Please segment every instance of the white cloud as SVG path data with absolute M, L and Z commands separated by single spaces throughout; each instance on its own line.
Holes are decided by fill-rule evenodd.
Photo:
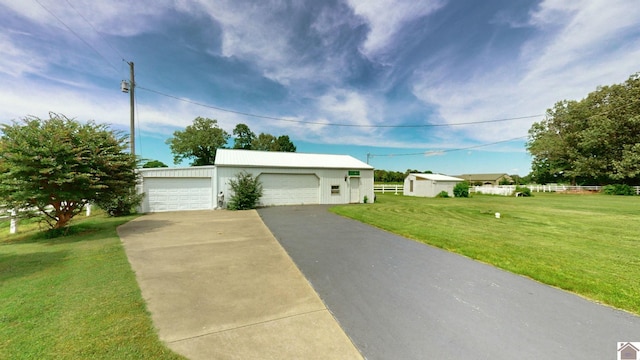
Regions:
M 640 12 L 631 10 L 627 1 L 584 1 L 567 6 L 565 1 L 545 1 L 531 15 L 530 24 L 538 28 L 538 34 L 522 45 L 520 57 L 512 62 L 506 62 L 499 68 L 486 71 L 463 82 L 454 82 L 447 78 L 447 74 L 456 71 L 445 66 L 428 71 L 418 72 L 413 87 L 414 94 L 423 101 L 436 107 L 440 116 L 439 122 L 450 123 L 487 120 L 542 114 L 556 102 L 565 99 L 581 99 L 598 86 L 622 82 L 639 69 L 637 60 L 640 56 L 640 41 L 632 34 L 638 30 L 633 26 L 640 23 Z M 453 128 L 455 133 L 483 142 L 488 142 L 526 135 L 531 123 L 541 119 L 533 119 L 451 128 L 441 132 L 442 137 Z
M 56 17 L 63 21 L 66 25 L 79 32 L 84 36 L 94 36 L 92 26 L 102 33 L 123 36 L 130 36 L 152 29 L 152 18 L 175 8 L 182 9 L 189 8 L 182 2 L 175 2 L 171 0 L 160 0 L 154 1 L 152 6 L 146 2 L 123 0 L 99 1 L 84 0 L 71 2 L 47 0 L 29 1 L 0 0 L 0 4 L 12 10 L 16 15 L 21 16 L 36 24 L 64 29 L 64 33 L 69 31 Z M 91 25 L 87 24 L 83 17 L 87 19 Z
M 18 80 L 7 78 L 2 78 L 3 85 L 0 89 L 0 119 L 4 122 L 13 119 L 17 120 L 26 116 L 31 115 L 47 119 L 49 111 L 63 114 L 79 120 L 94 120 L 107 123 L 121 125 L 128 124 L 129 106 L 127 97 L 114 96 L 112 92 L 108 92 L 90 85 L 86 85 L 80 90 L 72 90 L 63 86 L 48 85 L 22 79 Z
M 21 75 L 26 72 L 34 72 L 42 69 L 44 65 L 42 61 L 30 51 L 16 46 L 9 36 L 5 34 L 0 34 L 0 54 L 3 54 L 0 58 L 0 72 L 16 77 Z
M 375 55 L 376 52 L 382 49 L 392 41 L 393 37 L 405 23 L 430 14 L 436 11 L 445 5 L 445 1 L 441 0 L 430 0 L 420 1 L 408 0 L 391 2 L 387 0 L 347 0 L 356 13 L 366 19 L 370 27 L 370 32 L 363 46 L 363 52 L 369 56 Z

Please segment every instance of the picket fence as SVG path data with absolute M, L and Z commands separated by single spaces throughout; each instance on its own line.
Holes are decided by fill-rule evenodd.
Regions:
M 520 186 L 527 187 L 533 192 L 600 192 L 603 188 L 600 186 L 575 186 L 554 184 L 542 185 L 537 185 L 521 185 Z M 516 186 L 514 185 L 501 185 L 497 186 L 472 186 L 469 191 L 481 194 L 487 194 L 509 196 L 514 195 Z M 383 193 L 403 194 L 403 185 L 399 184 L 374 184 L 374 192 Z M 640 195 L 640 186 L 634 186 L 636 194 Z
M 552 184 L 547 185 L 519 185 L 522 187 L 527 187 L 533 192 L 600 192 L 603 188 L 600 186 L 575 186 Z M 514 194 L 516 186 L 514 185 L 500 185 L 498 186 L 472 186 L 469 191 L 481 194 L 486 194 L 510 196 Z M 640 195 L 640 186 L 633 186 L 636 194 Z

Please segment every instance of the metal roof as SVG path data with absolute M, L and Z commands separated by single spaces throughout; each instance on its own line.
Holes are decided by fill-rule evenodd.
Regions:
M 438 174 L 427 174 L 417 173 L 413 173 L 409 175 L 413 175 L 418 178 L 421 178 L 429 180 L 440 181 L 464 181 L 464 179 L 449 176 Z
M 215 166 L 234 166 L 257 167 L 275 167 L 298 168 L 327 168 L 350 169 L 373 169 L 373 167 L 363 162 L 348 155 L 322 154 L 301 153 L 293 152 L 273 152 L 235 149 L 218 149 L 216 153 L 215 162 Z

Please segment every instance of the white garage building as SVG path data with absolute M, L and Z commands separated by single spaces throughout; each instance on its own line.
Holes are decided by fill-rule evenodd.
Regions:
M 437 196 L 441 191 L 446 191 L 450 197 L 454 196 L 453 189 L 457 183 L 464 181 L 463 179 L 439 174 L 431 174 L 411 173 L 404 179 L 403 194 L 407 196 L 432 197 Z
M 348 155 L 313 154 L 280 152 L 269 152 L 227 149 L 218 149 L 216 155 L 215 166 L 208 166 L 184 168 L 167 168 L 139 169 L 142 181 L 139 191 L 146 193 L 140 211 L 149 212 L 214 209 L 217 205 L 216 195 L 222 190 L 227 202 L 232 194 L 229 181 L 242 171 L 247 172 L 258 178 L 263 186 L 263 195 L 259 201 L 259 206 L 310 204 L 335 204 L 356 203 L 373 202 L 373 167 Z

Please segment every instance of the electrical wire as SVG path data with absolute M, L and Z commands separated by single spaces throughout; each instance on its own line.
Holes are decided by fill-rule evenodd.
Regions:
M 458 123 L 440 124 L 416 124 L 394 125 L 368 125 L 358 124 L 328 123 L 313 121 L 296 120 L 294 119 L 261 115 L 238 111 L 201 103 L 140 86 L 136 85 L 137 88 L 151 92 L 156 94 L 192 104 L 221 111 L 251 117 L 302 124 L 317 125 L 340 127 L 367 128 L 417 128 L 440 127 L 458 126 L 480 124 L 502 122 L 534 118 L 544 116 L 541 114 L 510 118 L 476 121 Z M 90 48 L 111 66 L 117 73 L 121 72 L 101 53 L 97 49 L 84 39 L 62 20 L 40 2 L 40 0 L 35 0 L 40 6 L 50 14 L 86 45 Z M 67 0 L 65 0 L 69 5 L 105 42 L 108 46 L 122 57 L 124 62 L 124 56 L 104 38 L 96 28 Z
M 470 146 L 469 147 L 450 149 L 431 151 L 424 151 L 416 153 L 392 154 L 367 154 L 368 157 L 388 157 L 407 156 L 424 155 L 428 155 L 433 152 L 434 154 L 451 152 L 467 150 L 472 149 L 494 145 L 513 141 L 526 138 L 528 137 L 528 135 L 509 139 L 497 141 L 495 142 Z
M 90 21 L 84 16 L 80 12 L 69 0 L 65 0 L 68 5 L 83 19 L 106 44 L 123 59 L 126 58 L 118 50 L 104 37 L 102 35 Z
M 60 18 L 56 15 L 49 9 L 42 4 L 39 0 L 35 0 L 35 2 L 62 24 L 68 30 L 86 45 L 90 48 L 111 66 L 118 74 L 119 72 L 116 66 L 114 65 L 103 55 L 94 47 L 90 43 L 85 40 L 78 34 Z
M 305 124 L 330 126 L 341 127 L 368 128 L 416 128 L 439 127 L 443 127 L 467 125 L 490 123 L 509 121 L 540 117 L 544 114 L 531 115 L 527 116 L 508 118 L 459 123 L 441 124 L 420 124 L 398 125 L 369 125 L 355 124 L 333 123 L 328 123 L 312 121 L 297 120 L 279 117 L 268 116 L 249 113 L 232 110 L 202 103 L 161 92 L 159 91 L 143 87 L 138 85 L 137 88 L 160 95 L 195 105 L 225 112 L 237 114 L 252 117 L 272 120 L 296 123 Z

